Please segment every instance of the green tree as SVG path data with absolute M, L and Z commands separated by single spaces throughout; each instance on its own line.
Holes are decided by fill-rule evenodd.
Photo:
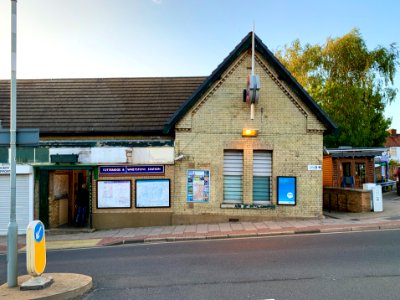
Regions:
M 396 69 L 399 64 L 399 51 L 394 43 L 387 48 L 379 46 L 373 50 L 369 51 L 358 29 L 354 29 L 340 38 L 328 38 L 324 45 L 313 45 L 307 44 L 303 47 L 298 39 L 289 46 L 285 45 L 283 50 L 276 51 L 275 55 L 339 127 L 339 134 L 326 136 L 324 140 L 325 146 L 330 147 L 344 146 L 363 147 L 382 146 L 386 138 L 386 131 L 392 123 L 390 119 L 385 118 L 384 113 L 385 106 L 395 99 L 397 90 L 393 86 Z

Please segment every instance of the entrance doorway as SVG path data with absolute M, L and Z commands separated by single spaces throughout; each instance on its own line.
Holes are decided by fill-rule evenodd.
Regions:
M 83 169 L 60 169 L 54 170 L 40 170 L 39 205 L 39 217 L 47 228 L 53 229 L 56 228 L 64 228 L 75 227 L 75 220 L 77 212 L 78 192 L 84 182 L 85 182 L 89 192 L 89 207 L 85 224 L 84 227 L 90 227 L 91 203 L 91 170 Z

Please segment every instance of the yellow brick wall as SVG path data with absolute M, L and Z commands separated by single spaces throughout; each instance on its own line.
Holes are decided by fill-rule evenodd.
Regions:
M 233 64 L 176 126 L 175 155 L 184 154 L 184 159 L 175 163 L 175 181 L 174 214 L 179 215 L 191 215 L 195 216 L 210 215 L 242 216 L 270 218 L 291 217 L 320 217 L 322 213 L 322 171 L 307 171 L 307 165 L 322 165 L 323 135 L 324 127 L 307 107 L 289 90 L 284 82 L 280 81 L 269 65 L 262 58 L 256 57 L 255 74 L 259 75 L 261 81 L 260 100 L 255 106 L 255 119 L 250 121 L 250 108 L 243 100 L 243 90 L 246 86 L 247 77 L 250 73 L 251 59 L 249 53 L 245 53 Z M 224 150 L 242 149 L 244 153 L 244 180 L 243 203 L 252 204 L 252 154 L 255 149 L 273 151 L 273 183 L 272 204 L 276 204 L 276 176 L 297 176 L 297 206 L 278 206 L 274 209 L 236 209 L 220 208 L 223 201 L 223 160 Z M 210 169 L 210 203 L 186 203 L 186 173 L 188 169 Z M 240 136 L 243 128 L 254 128 L 259 130 L 258 136 L 254 138 Z

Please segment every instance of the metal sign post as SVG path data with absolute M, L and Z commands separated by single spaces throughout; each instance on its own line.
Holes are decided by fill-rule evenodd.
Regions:
M 16 287 L 18 283 L 17 259 L 18 255 L 17 241 L 18 235 L 18 226 L 16 220 L 16 145 L 34 146 L 39 144 L 39 129 L 22 129 L 17 134 L 17 98 L 16 75 L 16 51 L 17 29 L 17 0 L 11 0 L 11 71 L 10 104 L 10 127 L 9 134 L 0 128 L 0 145 L 10 145 L 10 220 L 8 225 L 7 244 L 7 283 L 9 288 Z
M 10 202 L 10 221 L 8 226 L 7 245 L 7 282 L 9 287 L 13 287 L 17 286 L 17 258 L 18 254 L 17 243 L 17 235 L 18 229 L 16 221 L 16 41 L 17 23 L 16 25 L 17 17 L 17 9 L 16 0 L 11 0 L 12 5 L 11 10 L 12 15 L 11 18 L 11 96 L 10 111 L 11 109 L 10 118 L 10 189 L 11 189 L 10 193 L 11 197 Z

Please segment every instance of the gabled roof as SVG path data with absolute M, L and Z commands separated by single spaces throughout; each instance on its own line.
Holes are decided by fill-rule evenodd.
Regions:
M 294 92 L 327 128 L 327 133 L 334 133 L 337 131 L 337 127 L 333 121 L 329 117 L 318 105 L 296 80 L 287 70 L 260 39 L 256 34 L 255 36 L 255 48 L 256 52 L 260 53 L 265 60 L 272 66 L 279 76 L 279 79 L 285 81 Z M 250 32 L 212 73 L 198 88 L 191 97 L 186 100 L 167 122 L 164 128 L 164 132 L 167 133 L 174 128 L 175 124 L 188 112 L 216 81 L 218 81 L 223 73 L 229 68 L 234 61 L 246 51 L 251 48 L 252 38 L 252 32 Z
M 386 138 L 385 147 L 400 147 L 400 134 L 396 134 L 394 135 L 389 136 Z
M 119 78 L 97 79 L 61 79 L 17 80 L 17 128 L 39 128 L 41 135 L 74 135 L 79 134 L 88 135 L 129 134 L 162 134 L 163 127 L 169 118 L 206 78 L 202 77 L 161 77 L 157 78 Z M 0 118 L 3 128 L 9 128 L 10 85 L 9 81 L 1 80 L 0 85 Z

